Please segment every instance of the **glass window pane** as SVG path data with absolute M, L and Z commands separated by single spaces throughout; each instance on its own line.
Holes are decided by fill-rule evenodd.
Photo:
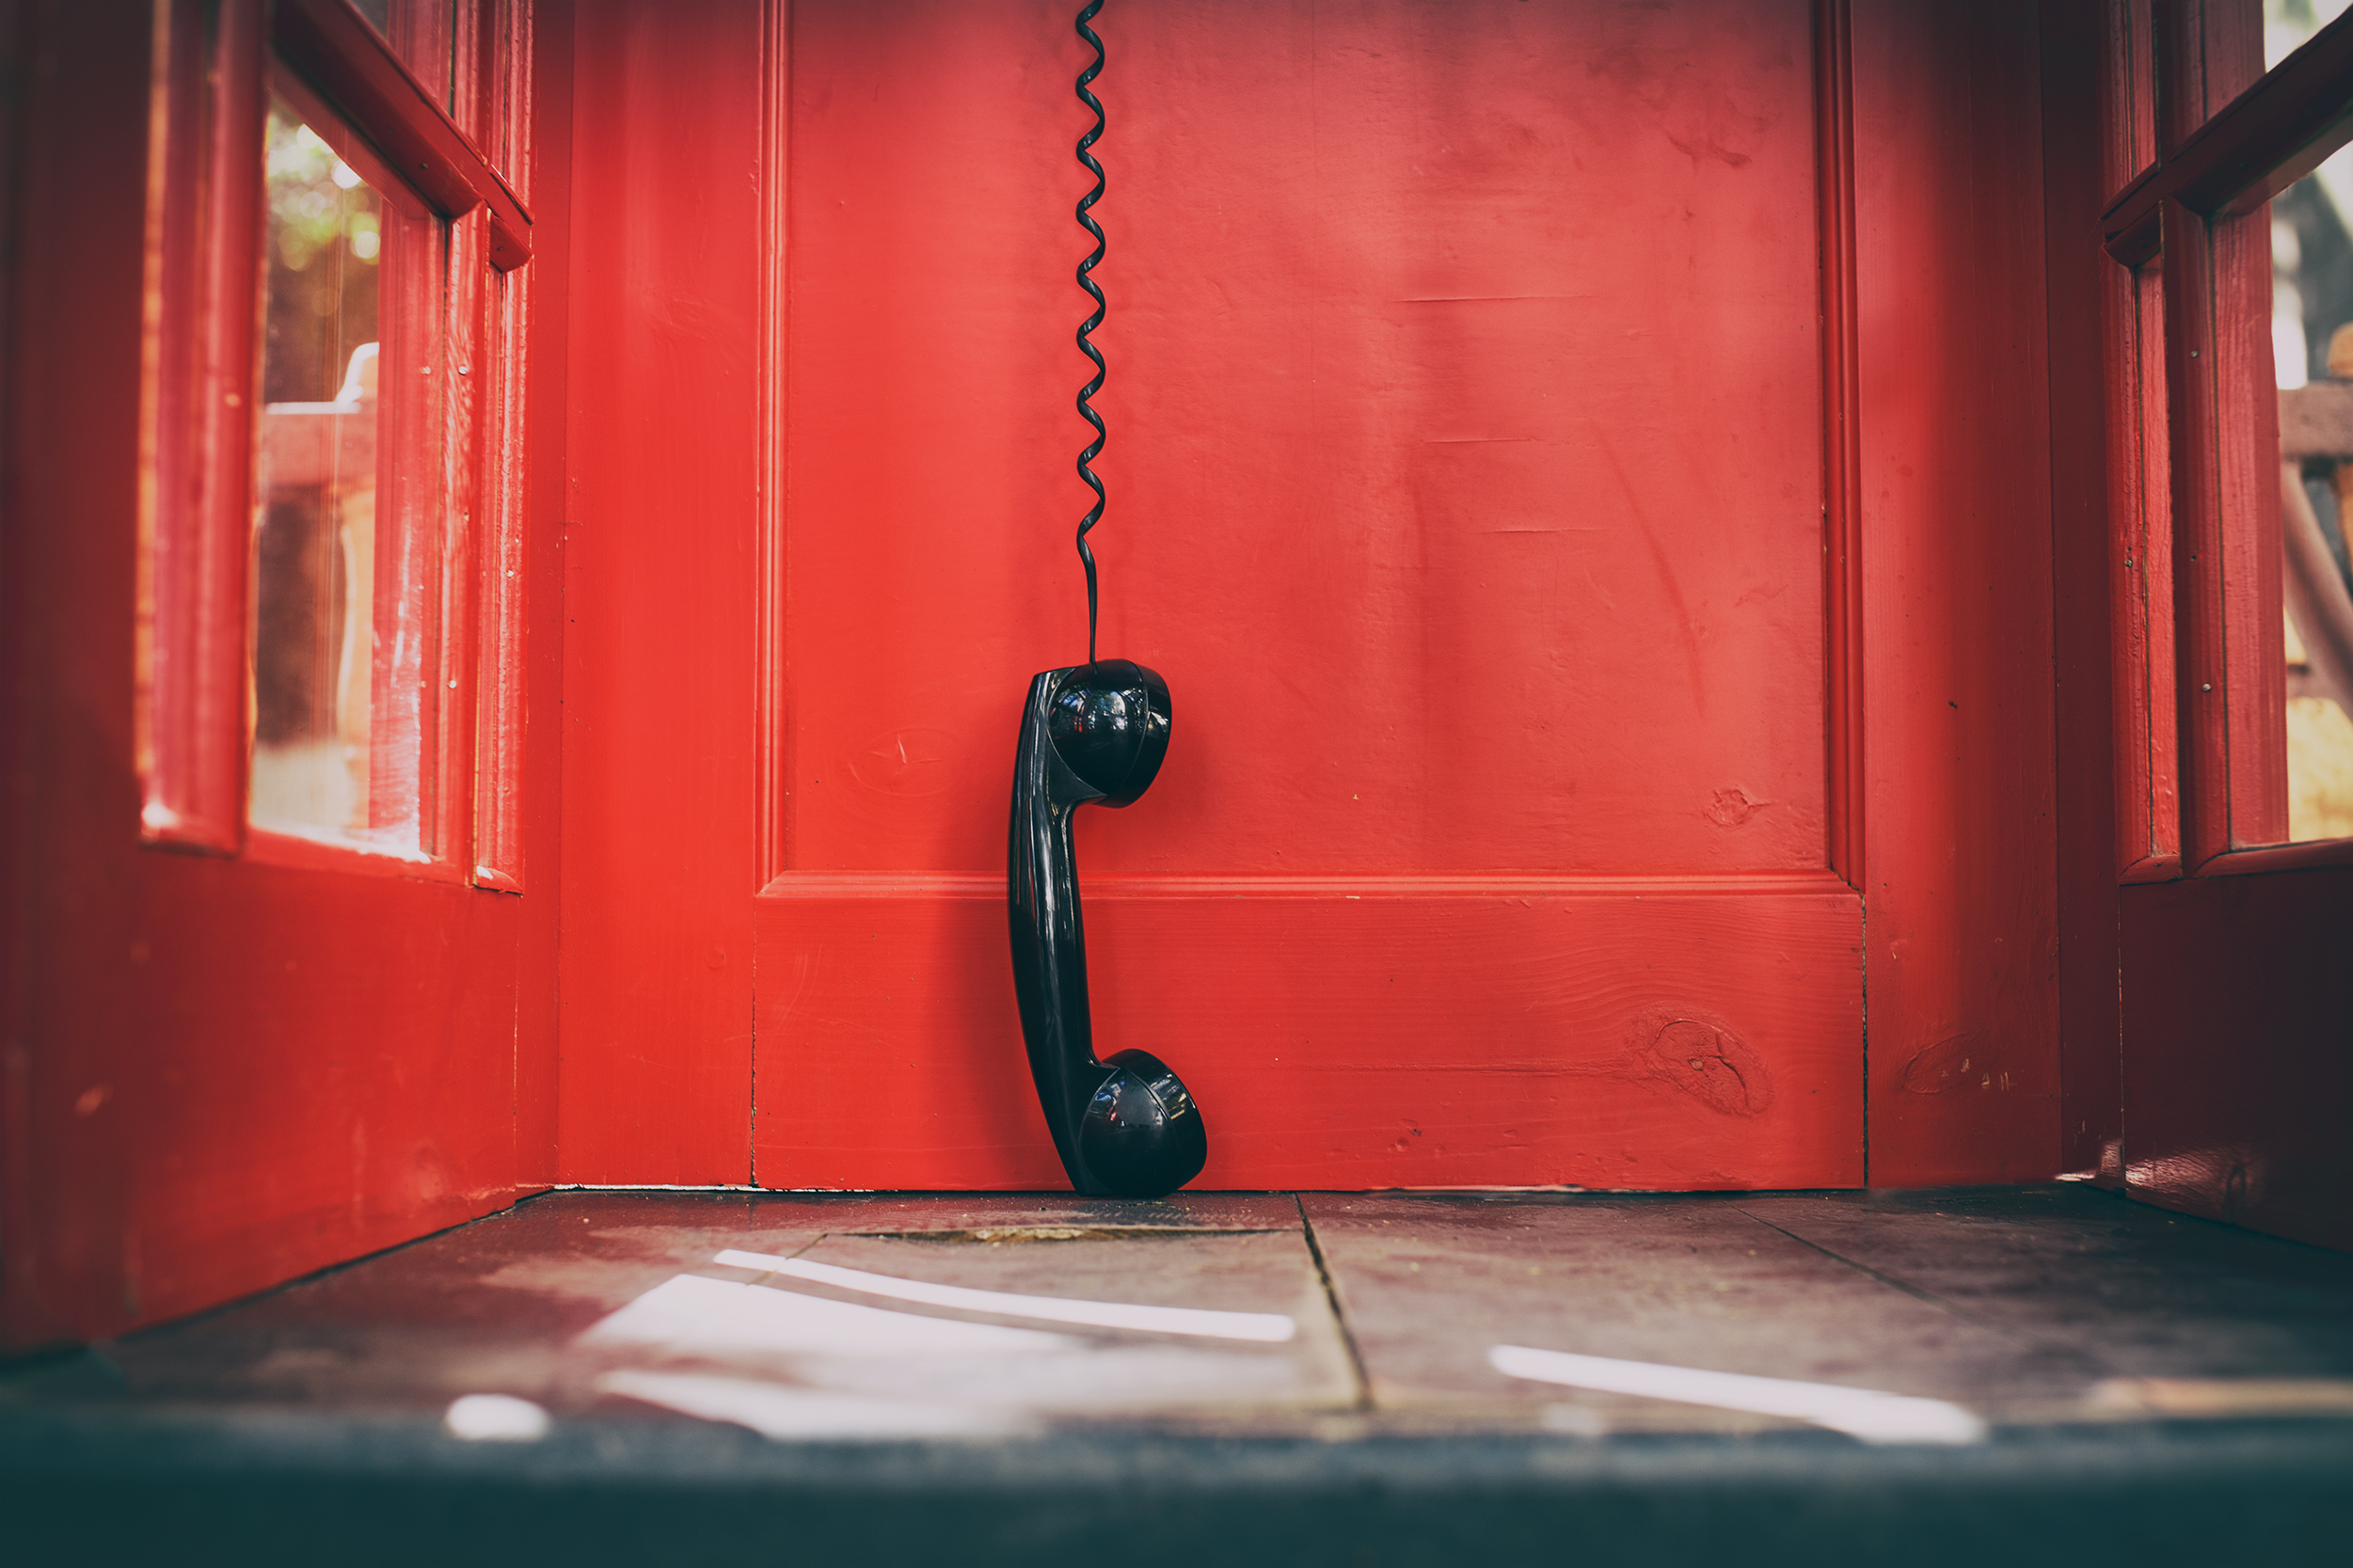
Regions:
M 267 118 L 263 415 L 255 513 L 250 820 L 257 826 L 414 854 L 422 851 L 422 787 L 432 709 L 434 460 L 439 395 L 435 323 L 443 232 L 430 213 L 295 83 L 280 79 Z
M 2349 570 L 2344 524 L 2353 511 L 2353 150 L 2346 150 L 2277 198 L 2272 208 L 2275 365 L 2281 392 L 2283 573 L 2288 829 L 2292 841 L 2353 836 L 2353 570 Z

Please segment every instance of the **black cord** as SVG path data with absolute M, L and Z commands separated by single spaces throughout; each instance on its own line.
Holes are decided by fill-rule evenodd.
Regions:
M 1101 10 L 1105 0 L 1089 0 L 1075 21 L 1076 34 L 1094 48 L 1096 59 L 1076 77 L 1076 95 L 1095 115 L 1095 124 L 1076 143 L 1077 160 L 1095 176 L 1095 186 L 1078 201 L 1074 216 L 1094 239 L 1094 250 L 1076 266 L 1076 280 L 1095 300 L 1093 313 L 1077 328 L 1076 343 L 1096 366 L 1093 376 L 1077 395 L 1076 408 L 1094 428 L 1095 436 L 1077 458 L 1077 472 L 1095 493 L 1095 501 L 1077 529 L 1076 547 L 1085 568 L 1088 593 L 1089 664 L 1095 662 L 1097 613 L 1097 566 L 1086 538 L 1103 515 L 1106 499 L 1104 484 L 1089 465 L 1103 451 L 1108 431 L 1089 401 L 1105 385 L 1106 368 L 1104 356 L 1090 341 L 1090 334 L 1104 323 L 1106 311 L 1105 295 L 1090 275 L 1106 254 L 1105 231 L 1089 214 L 1106 189 L 1103 166 L 1089 152 L 1105 130 L 1104 105 L 1088 88 L 1103 71 L 1105 56 L 1102 39 L 1087 25 Z

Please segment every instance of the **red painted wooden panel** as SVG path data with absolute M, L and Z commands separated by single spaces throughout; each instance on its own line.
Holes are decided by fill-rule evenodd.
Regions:
M 1102 871 L 1284 875 L 1504 870 L 1659 874 L 1823 864 L 1821 455 L 1810 22 L 1805 7 L 1739 2 L 1651 8 L 1412 4 L 1360 7 L 1126 6 L 1106 18 L 1108 380 L 1104 649 L 1159 668 L 1175 694 L 1178 747 L 1146 807 L 1084 830 L 1080 854 Z M 1086 431 L 1069 404 L 1088 367 L 1069 339 L 1088 302 L 1069 276 L 1087 245 L 1069 207 L 1089 182 L 1069 148 L 1090 118 L 1067 87 L 1088 52 L 1057 0 L 1009 6 L 804 4 L 795 12 L 792 142 L 790 610 L 795 869 L 1001 869 L 1014 703 L 1035 671 L 1085 657 L 1084 597 L 1069 535 L 1089 497 L 1070 468 Z
M 2122 890 L 2125 1166 L 2129 1190 L 2154 1202 L 2320 1243 L 2353 1247 L 2353 1150 L 2345 1134 L 2345 1107 L 2353 1102 L 2353 1055 L 2346 1048 L 2353 1001 L 2353 967 L 2345 958 L 2346 911 L 2353 908 L 2353 867 L 2252 877 L 2209 877 Z
M 1088 889 L 1090 978 L 1100 1049 L 1144 1048 L 1180 1065 L 1211 1130 L 1211 1156 L 1199 1188 L 1559 1183 L 1608 1188 L 1688 1189 L 1854 1185 L 1862 1180 L 1860 924 L 1856 899 L 1834 877 L 1818 876 L 1604 886 L 1589 882 L 1209 879 L 1107 880 Z M 1027 1077 L 1007 960 L 1004 891 L 994 878 L 786 878 L 758 904 L 763 985 L 758 1167 L 763 1184 L 815 1187 L 1058 1188 L 1065 1184 Z
M 572 208 L 565 515 L 562 1174 L 566 1180 L 742 1182 L 749 1172 L 752 895 L 757 890 L 754 678 L 756 535 L 755 381 L 759 296 L 760 8 L 755 0 L 580 7 L 573 41 Z
M 2186 863 L 2193 869 L 2235 847 L 2285 840 L 2284 666 L 2268 638 L 2254 629 L 2277 622 L 2281 600 L 2276 409 L 2264 294 L 2254 287 L 2268 272 L 2268 219 L 2262 214 L 2207 223 L 2174 200 L 2164 205 L 2168 412 L 2172 432 L 2178 667 L 2177 684 Z
M 52 1195 L 79 1177 L 56 1146 L 87 1085 L 66 1052 L 129 1037 L 135 1013 L 122 971 L 139 925 L 135 829 L 141 803 L 134 762 L 133 710 L 143 214 L 136 200 L 87 201 L 85 191 L 138 192 L 144 188 L 150 16 L 127 8 L 77 7 L 55 1 L 8 8 L 8 150 L 14 160 L 6 261 L 6 488 L 0 521 L 0 626 L 5 627 L 8 795 L 5 1073 L 0 1075 L 0 1159 L 6 1160 L 6 1212 L 0 1214 L 7 1313 L 0 1338 L 16 1345 L 91 1330 L 85 1299 L 104 1291 L 62 1256 Z M 60 979 L 78 1005 L 63 1039 L 43 1038 L 36 1021 L 61 1007 Z M 121 1233 L 126 1199 L 117 1198 L 94 1243 Z M 77 622 L 114 628 L 108 639 L 69 637 Z M 95 1322 L 108 1326 L 125 1318 L 119 1297 Z M 110 410 L 110 420 L 76 417 L 77 410 Z
M 2131 366 L 2132 277 L 2102 250 L 2099 214 L 2131 151 L 2131 137 L 2107 134 L 2131 122 L 2130 73 L 2116 68 L 2127 55 L 2109 28 L 2126 7 L 2043 7 L 2040 12 L 2046 261 L 2049 292 L 2057 800 L 2057 884 L 2059 939 L 2060 1166 L 2077 1172 L 2108 1164 L 2121 1137 L 2117 854 L 2120 752 L 2147 753 L 2146 738 L 2120 709 L 2114 629 L 2117 594 L 2110 510 L 2129 508 L 2139 499 L 2135 466 L 2110 458 L 2131 449 L 2138 422 L 2116 419 L 2108 392 L 2132 378 L 2109 374 L 2111 343 L 2122 367 Z
M 44 1053 L 34 1086 L 48 1125 L 50 1243 L 76 1285 L 77 1320 L 91 1328 L 170 1317 L 505 1206 L 514 1196 L 514 1057 L 518 901 L 454 887 L 150 855 L 129 954 L 133 1001 L 122 1032 Z M 50 1042 L 72 1039 L 85 998 L 60 995 L 36 1024 Z
M 2049 449 L 2037 21 L 2028 8 L 1921 4 L 1857 7 L 1854 16 L 1863 484 L 1870 1057 L 1870 1180 L 1890 1185 L 2048 1177 L 2059 1161 Z
M 523 696 L 521 845 L 529 880 L 519 959 L 524 974 L 546 977 L 546 983 L 522 987 L 517 1019 L 517 1180 L 524 1188 L 552 1183 L 558 1177 L 559 969 L 563 876 L 561 796 L 565 629 L 563 520 L 565 516 L 570 228 L 569 147 L 572 119 L 572 9 L 569 0 L 533 0 L 532 122 L 521 142 L 551 173 L 544 182 L 524 173 L 517 187 L 533 210 L 534 260 L 532 265 L 526 399 L 527 467 L 525 472 Z
M 1120 880 L 1089 936 L 1105 1030 L 1158 1029 L 1220 1129 L 1206 1184 L 1556 1180 L 1661 1186 L 1857 1180 L 1857 974 L 1844 961 L 1855 895 L 1808 891 L 1799 916 L 1764 892 L 1642 904 L 1519 886 L 1512 874 L 1672 877 L 1818 871 L 1825 863 L 1822 359 L 1812 12 L 1803 5 L 1124 7 L 1106 18 L 1108 382 L 1104 647 L 1167 674 L 1178 714 L 1169 766 L 1136 810 L 1081 816 L 1081 864 Z M 1069 467 L 1079 441 L 1075 198 L 1089 183 L 1068 149 L 1089 119 L 1067 87 L 1087 54 L 1057 3 L 1011 6 L 801 4 L 793 12 L 787 531 L 787 873 L 762 906 L 757 1170 L 762 1182 L 1017 1185 L 1057 1181 L 1016 1049 L 999 894 L 1013 723 L 1030 673 L 1084 657 L 1083 598 L 1068 539 L 1087 496 Z M 1768 1039 L 1794 1096 L 1769 1122 L 1697 1112 L 1610 1064 L 1632 1014 L 1708 1006 Z M 908 1108 L 878 1080 L 975 1111 L 981 1130 Z M 915 876 L 869 905 L 809 878 Z M 1312 1073 L 1271 1069 L 1285 1037 L 1304 1032 Z M 1724 948 L 1804 954 L 1742 973 Z

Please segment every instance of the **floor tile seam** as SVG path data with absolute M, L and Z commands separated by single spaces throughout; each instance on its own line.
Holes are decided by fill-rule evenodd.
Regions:
M 1337 1291 L 1336 1281 L 1298 1195 L 1294 1192 L 1293 1200 L 1299 1212 L 1301 1233 L 1316 1271 L 1336 1330 L 1345 1353 L 1357 1391 L 1353 1408 L 1362 1413 L 1375 1410 L 1369 1372 Z
M 1735 1204 L 1735 1212 L 1883 1285 L 1932 1307 L 1963 1323 L 1982 1330 L 2021 1350 L 2040 1354 L 2059 1351 L 2075 1357 L 2087 1355 L 2079 1347 L 2058 1344 L 2035 1335 L 2023 1335 L 2004 1323 L 1975 1313 L 1949 1299 L 1872 1267 Z M 2103 1359 L 2088 1355 L 2104 1371 L 2113 1373 Z

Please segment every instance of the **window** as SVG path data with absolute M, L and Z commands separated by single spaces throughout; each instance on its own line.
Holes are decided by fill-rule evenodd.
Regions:
M 528 10 L 522 0 L 167 0 L 156 9 L 156 118 L 151 139 L 139 737 L 147 838 L 158 846 L 351 870 L 386 870 L 519 891 L 515 764 L 519 749 L 520 398 L 517 356 L 528 309 L 529 216 L 508 175 L 480 147 L 526 148 Z
M 449 379 L 437 319 L 447 243 L 443 224 L 300 80 L 281 71 L 274 81 L 264 135 L 262 395 L 252 555 L 252 736 L 246 806 L 252 825 L 416 855 L 424 849 L 421 813 L 437 697 L 447 689 L 434 589 L 443 389 Z
M 2347 574 L 2337 496 L 2353 499 L 2353 332 L 2330 354 L 2335 328 L 2353 316 L 2353 204 L 2345 164 L 2323 164 L 2353 135 L 2353 20 L 2332 0 L 2121 0 L 2112 7 L 2107 249 L 2122 266 L 2110 283 L 2109 325 L 2119 380 L 2112 428 L 2120 647 L 2122 867 L 2127 879 L 2267 868 L 2353 855 L 2353 576 Z

